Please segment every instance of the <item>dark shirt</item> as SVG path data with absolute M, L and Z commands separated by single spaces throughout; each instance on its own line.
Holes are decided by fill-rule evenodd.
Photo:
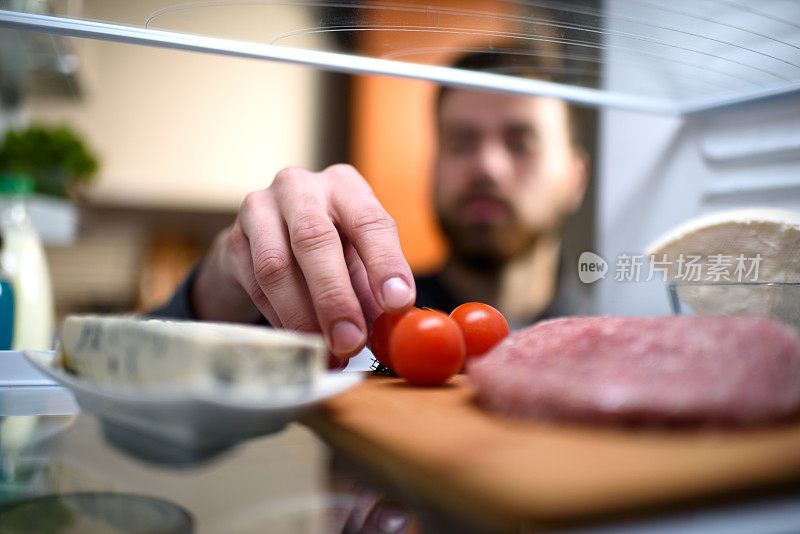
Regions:
M 451 293 L 440 278 L 441 274 L 437 272 L 433 274 L 416 276 L 415 280 L 417 292 L 416 307 L 422 308 L 426 307 L 440 310 L 448 313 L 465 302 Z M 512 329 L 522 327 L 533 323 L 539 320 L 568 315 L 560 310 L 558 299 L 557 297 L 543 312 L 513 325 Z
M 415 276 L 415 280 L 417 295 L 415 306 L 421 308 L 431 308 L 443 311 L 449 313 L 464 302 L 453 295 L 441 281 L 438 273 L 428 275 Z
M 199 265 L 196 265 L 190 272 L 167 301 L 146 313 L 148 317 L 155 318 L 193 320 L 198 320 L 191 301 L 191 289 L 194 284 L 196 278 L 199 270 Z
M 433 274 L 416 276 L 415 280 L 417 293 L 416 306 L 421 308 L 426 307 L 440 310 L 448 313 L 464 302 L 451 293 L 441 281 L 439 272 Z M 176 290 L 168 301 L 155 309 L 151 310 L 147 315 L 154 318 L 166 318 L 192 320 L 197 320 L 191 301 L 191 290 L 197 275 L 199 267 L 195 267 Z M 558 306 L 560 300 L 556 298 L 553 303 L 541 314 L 514 326 L 522 326 L 542 319 L 555 317 L 568 314 L 561 311 Z M 268 324 L 266 320 L 262 320 L 259 324 Z

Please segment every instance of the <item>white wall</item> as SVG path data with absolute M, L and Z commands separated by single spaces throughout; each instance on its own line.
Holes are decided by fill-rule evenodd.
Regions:
M 81 61 L 80 71 L 84 97 L 75 103 L 63 100 L 28 100 L 27 111 L 31 122 L 68 123 L 86 135 L 89 144 L 101 157 L 100 177 L 89 193 L 98 203 L 225 210 L 236 209 L 245 193 L 268 185 L 275 172 L 286 165 L 315 166 L 315 132 L 321 89 L 317 84 L 320 75 L 311 68 L 89 40 L 72 40 Z M 244 39 L 256 32 L 270 33 L 311 25 L 305 12 L 288 6 L 272 6 L 270 18 L 214 20 L 221 13 L 200 11 L 186 16 L 184 30 L 200 31 L 216 24 Z M 163 5 L 163 1 L 130 2 L 86 0 L 85 17 L 143 24 L 146 14 Z

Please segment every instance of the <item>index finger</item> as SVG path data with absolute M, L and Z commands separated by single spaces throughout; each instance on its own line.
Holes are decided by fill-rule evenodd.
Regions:
M 320 326 L 333 352 L 339 356 L 349 356 L 361 349 L 366 344 L 366 326 L 359 302 L 352 286 L 340 236 L 327 210 L 327 199 L 317 180 L 311 180 L 311 173 L 303 172 L 294 177 L 284 177 L 278 184 L 278 206 L 287 224 L 290 245 L 307 284 Z
M 376 299 L 384 311 L 395 314 L 405 312 L 414 304 L 416 297 L 415 284 L 411 270 L 403 254 L 396 224 L 392 218 L 381 205 L 365 180 L 354 168 L 348 165 L 336 165 L 324 171 L 335 173 L 338 179 L 332 193 L 332 207 L 338 224 L 355 248 L 366 270 L 370 287 Z

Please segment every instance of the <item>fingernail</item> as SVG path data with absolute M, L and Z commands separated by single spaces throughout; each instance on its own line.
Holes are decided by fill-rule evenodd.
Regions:
M 411 289 L 405 281 L 399 277 L 392 277 L 384 282 L 382 289 L 383 305 L 393 308 L 400 308 L 408 304 L 411 297 Z
M 354 323 L 347 321 L 341 321 L 332 327 L 331 336 L 334 351 L 340 354 L 346 354 L 354 351 L 362 345 L 365 337 L 362 331 Z

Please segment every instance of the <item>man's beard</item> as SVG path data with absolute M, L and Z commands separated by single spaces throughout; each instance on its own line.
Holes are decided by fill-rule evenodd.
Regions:
M 450 244 L 452 260 L 473 271 L 490 274 L 498 272 L 512 260 L 531 250 L 536 240 L 535 233 L 525 231 L 515 218 L 500 226 L 484 224 L 467 225 L 454 221 L 441 213 L 437 213 L 440 228 Z

